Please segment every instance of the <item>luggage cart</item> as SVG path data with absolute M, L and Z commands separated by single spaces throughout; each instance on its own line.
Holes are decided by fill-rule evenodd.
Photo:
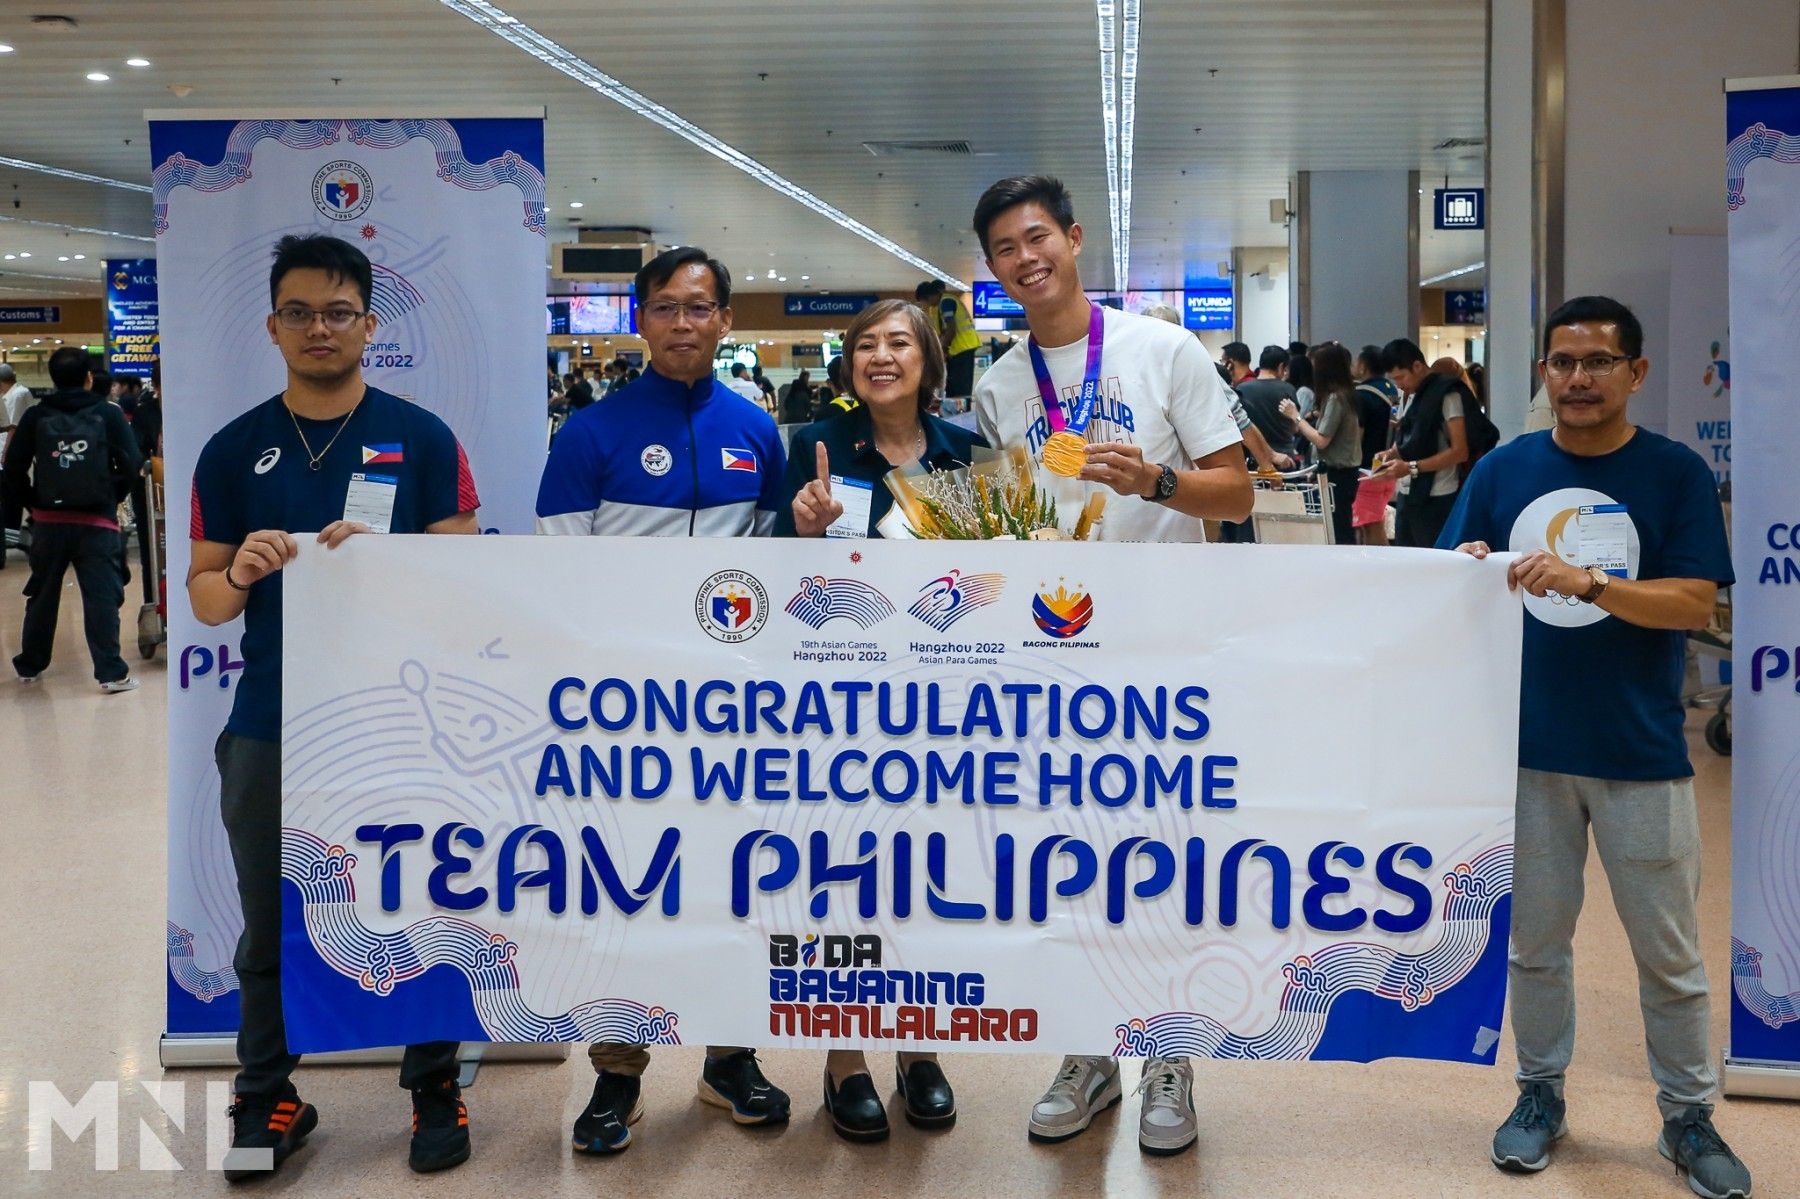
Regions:
M 1251 522 L 1255 541 L 1260 544 L 1333 545 L 1332 499 L 1328 480 L 1321 475 L 1316 464 L 1296 471 L 1278 474 L 1258 472 L 1252 475 L 1255 491 Z
M 140 657 L 148 661 L 155 656 L 157 648 L 167 642 L 167 616 L 165 567 L 166 555 L 166 516 L 164 498 L 163 458 L 153 458 L 146 462 L 139 484 L 146 497 L 144 527 L 138 528 L 143 599 L 137 618 L 137 638 Z

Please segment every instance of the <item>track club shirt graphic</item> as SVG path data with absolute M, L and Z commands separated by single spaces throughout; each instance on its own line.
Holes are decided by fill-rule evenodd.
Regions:
M 280 394 L 262 403 L 225 425 L 206 443 L 197 463 L 191 497 L 191 538 L 237 546 L 252 532 L 274 528 L 295 534 L 314 533 L 343 517 L 351 474 L 364 471 L 367 450 L 393 451 L 381 470 L 397 479 L 391 533 L 423 533 L 430 524 L 479 508 L 479 499 L 464 450 L 447 424 L 424 408 L 371 386 L 315 472 L 311 469 Z M 246 603 L 241 651 L 243 666 L 226 731 L 267 742 L 280 740 L 282 631 L 280 571 L 251 586 Z M 325 446 L 342 421 L 298 420 L 313 446 Z
M 1140 446 L 1147 461 L 1185 469 L 1200 458 L 1241 441 L 1224 386 L 1197 339 L 1187 331 L 1163 321 L 1104 308 L 1104 353 L 1100 368 L 1100 393 L 1085 437 L 1091 443 L 1114 441 Z M 1051 431 L 1027 352 L 1020 345 L 997 360 L 975 387 L 974 403 L 980 433 L 994 447 L 1024 446 L 1036 459 Z M 1091 492 L 1104 491 L 1108 501 L 1098 535 L 1107 541 L 1180 542 L 1203 540 L 1203 523 L 1162 505 L 1119 495 L 1103 485 L 1045 474 L 1041 478 L 1055 496 L 1065 523 L 1070 522 Z M 1066 405 L 1079 394 L 1088 342 L 1085 337 L 1069 345 L 1042 349 L 1055 390 Z
M 781 498 L 784 457 L 773 418 L 711 376 L 691 386 L 657 374 L 654 364 L 637 380 L 606 400 L 576 412 L 558 433 L 541 480 L 536 509 L 536 531 L 549 534 L 687 536 L 770 535 Z
M 1524 435 L 1486 455 L 1471 474 L 1439 543 L 1440 549 L 1481 540 L 1497 551 L 1527 553 L 1545 548 L 1572 565 L 1580 565 L 1578 517 L 1580 506 L 1623 505 L 1629 518 L 1626 575 L 1633 579 L 1697 578 L 1729 586 L 1733 576 L 1722 512 L 1710 467 L 1693 450 L 1640 427 L 1625 445 L 1608 454 L 1586 457 L 1565 452 L 1548 431 Z M 1685 665 L 1685 634 L 1640 627 L 1562 596 L 1526 597 L 1523 637 L 1519 764 L 1529 769 L 1614 780 L 1665 780 L 1690 777 L 1680 694 Z

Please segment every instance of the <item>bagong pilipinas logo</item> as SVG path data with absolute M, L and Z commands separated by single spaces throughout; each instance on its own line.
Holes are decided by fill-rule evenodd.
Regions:
M 1059 586 L 1054 594 L 1044 590 L 1045 584 L 1040 584 L 1040 591 L 1034 596 L 1032 611 L 1034 620 L 1040 630 L 1051 638 L 1066 639 L 1076 637 L 1086 629 L 1093 615 L 1093 601 L 1089 594 L 1079 589 L 1070 593 L 1059 581 Z
M 315 208 L 327 218 L 337 221 L 351 221 L 359 218 L 370 208 L 374 195 L 372 180 L 367 171 L 357 163 L 345 159 L 325 164 L 313 178 L 312 193 Z
M 730 644 L 740 643 L 754 636 L 766 624 L 769 609 L 766 591 L 755 577 L 742 570 L 730 569 L 717 572 L 703 581 L 696 595 L 695 616 L 702 629 L 715 639 Z
M 940 632 L 946 631 L 964 616 L 977 609 L 996 603 L 1005 588 L 1005 575 L 997 573 L 980 573 L 964 575 L 958 569 L 928 583 L 908 611 L 912 615 Z
M 786 612 L 817 630 L 833 619 L 847 619 L 866 631 L 895 613 L 895 606 L 879 590 L 857 579 L 812 576 L 802 580 L 799 590 L 786 605 Z

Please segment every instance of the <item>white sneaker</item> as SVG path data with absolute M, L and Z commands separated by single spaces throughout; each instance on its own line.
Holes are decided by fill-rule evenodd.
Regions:
M 1029 1138 L 1033 1141 L 1051 1143 L 1067 1140 L 1085 1130 L 1097 1114 L 1121 1101 L 1122 1089 L 1117 1060 L 1106 1057 L 1066 1056 L 1052 1085 L 1033 1107 L 1028 1127 Z
M 1192 1098 L 1193 1075 L 1191 1063 L 1186 1059 L 1150 1058 L 1146 1059 L 1142 1080 L 1136 1091 L 1144 1096 L 1140 1118 L 1139 1148 L 1146 1154 L 1165 1156 L 1180 1153 L 1194 1143 L 1197 1137 L 1197 1124 Z
M 133 676 L 129 675 L 122 679 L 99 683 L 101 691 L 108 694 L 132 691 L 139 687 L 139 681 Z
M 18 678 L 19 683 L 26 686 L 33 685 L 39 682 L 40 676 L 36 675 L 20 675 Z

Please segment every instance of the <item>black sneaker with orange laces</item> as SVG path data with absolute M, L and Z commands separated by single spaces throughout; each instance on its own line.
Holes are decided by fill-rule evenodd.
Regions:
M 423 1173 L 445 1170 L 465 1162 L 471 1154 L 468 1113 L 455 1079 L 446 1079 L 438 1083 L 413 1088 L 413 1117 L 409 1164 L 413 1171 Z
M 270 1095 L 235 1095 L 228 1112 L 233 1124 L 232 1146 L 223 1163 L 223 1174 L 227 1181 L 235 1182 L 265 1176 L 275 1171 L 291 1153 L 300 1147 L 319 1122 L 316 1109 L 298 1098 L 297 1092 L 290 1084 L 285 1091 Z

